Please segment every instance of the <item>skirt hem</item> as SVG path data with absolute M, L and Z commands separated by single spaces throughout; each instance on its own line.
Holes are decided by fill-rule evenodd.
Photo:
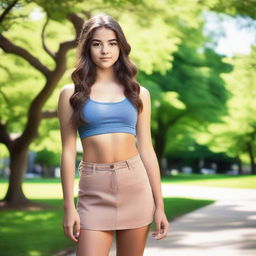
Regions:
M 144 224 L 133 225 L 120 227 L 116 228 L 115 226 L 115 228 L 111 227 L 106 228 L 96 227 L 81 227 L 80 230 L 84 230 L 82 229 L 89 230 L 105 231 L 117 230 L 130 229 L 134 229 L 139 228 L 145 226 L 146 226 L 153 223 L 153 220 L 151 220 L 151 221 L 143 223 Z

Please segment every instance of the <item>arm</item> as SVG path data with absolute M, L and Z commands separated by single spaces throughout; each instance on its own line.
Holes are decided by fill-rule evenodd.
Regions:
M 76 221 L 76 230 L 78 233 L 79 226 L 79 222 L 78 215 L 75 208 L 74 199 L 74 187 L 75 169 L 76 147 L 76 129 L 71 126 L 69 122 L 73 110 L 69 102 L 69 99 L 73 93 L 74 89 L 73 86 L 67 85 L 61 89 L 59 96 L 58 107 L 58 114 L 60 126 L 61 140 L 62 145 L 61 164 L 60 168 L 61 180 L 63 195 L 64 218 L 63 223 L 63 227 L 66 235 L 74 241 L 76 241 L 73 235 L 73 225 Z
M 69 86 L 64 86 L 60 92 L 58 106 L 58 113 L 60 125 L 61 140 L 62 144 L 61 165 L 60 169 L 63 194 L 64 204 L 64 208 L 75 207 L 74 202 L 74 195 L 73 191 L 74 185 L 75 163 L 76 151 L 76 130 L 72 128 L 68 122 L 70 117 L 72 113 L 72 109 L 69 103 L 69 99 L 73 92 L 72 88 Z
M 146 169 L 149 178 L 153 193 L 155 202 L 156 208 L 164 208 L 164 205 L 162 195 L 161 186 L 160 171 L 158 161 L 152 144 L 151 129 L 151 106 L 150 95 L 149 91 L 145 88 L 141 86 L 141 90 L 140 97 L 143 103 L 143 112 L 139 114 L 138 118 L 137 127 L 137 147 Z
M 139 114 L 137 124 L 137 147 L 142 160 L 147 172 L 151 186 L 154 198 L 156 209 L 155 217 L 155 221 L 157 225 L 157 233 L 161 232 L 162 228 L 163 235 L 160 239 L 164 237 L 167 233 L 168 224 L 169 225 L 164 212 L 164 205 L 162 193 L 161 186 L 160 170 L 157 157 L 152 144 L 151 129 L 151 104 L 150 93 L 146 88 L 141 86 L 140 97 L 143 103 L 143 111 Z

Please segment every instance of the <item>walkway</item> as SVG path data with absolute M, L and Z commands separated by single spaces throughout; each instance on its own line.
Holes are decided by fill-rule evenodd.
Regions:
M 150 233 L 144 254 L 144 256 L 225 256 L 256 256 L 256 189 L 240 189 L 218 188 L 177 185 L 162 185 L 163 195 L 169 197 L 181 197 L 207 199 L 211 199 L 218 200 L 213 204 L 209 205 L 182 216 L 174 221 L 170 224 L 168 236 L 161 240 L 154 240 Z M 115 256 L 115 240 L 112 245 L 110 256 Z M 68 256 L 75 256 L 74 253 Z

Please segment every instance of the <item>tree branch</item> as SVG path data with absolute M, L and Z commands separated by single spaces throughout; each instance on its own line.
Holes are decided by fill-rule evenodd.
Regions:
M 58 69 L 64 67 L 62 66 L 66 64 L 66 55 L 67 51 L 77 46 L 77 39 L 79 35 L 83 25 L 84 21 L 82 18 L 77 15 L 73 13 L 72 13 L 68 15 L 68 18 L 73 25 L 75 29 L 76 32 L 76 36 L 74 40 L 72 40 L 60 43 L 59 48 L 55 55 L 56 67 L 55 71 L 58 72 Z
M 10 102 L 6 94 L 0 89 L 0 95 L 2 95 L 2 97 L 7 104 L 9 108 L 10 106 Z
M 186 116 L 184 115 L 188 112 L 186 110 L 182 112 L 176 116 L 175 117 L 175 118 L 168 120 L 167 124 L 165 125 L 168 127 L 174 124 L 180 119 L 184 116 Z
M 56 65 L 54 70 L 47 73 L 46 79 L 46 83 L 42 89 L 33 100 L 29 108 L 27 122 L 23 131 L 20 137 L 16 138 L 14 142 L 14 146 L 15 150 L 22 150 L 23 147 L 30 144 L 33 139 L 37 136 L 38 130 L 39 125 L 42 118 L 45 114 L 42 113 L 42 109 L 46 101 L 50 97 L 56 86 L 62 77 L 66 70 L 66 55 L 68 51 L 76 46 L 76 39 L 60 43 L 59 48 L 55 55 L 55 59 Z M 69 17 L 73 20 L 71 21 L 74 26 L 76 31 L 80 31 L 82 27 L 83 23 L 83 19 L 78 16 L 72 13 Z
M 7 123 L 3 124 L 5 123 L 0 123 L 0 143 L 2 143 L 10 150 L 12 142 L 13 142 L 7 131 Z
M 58 117 L 58 115 L 57 110 L 52 111 L 50 110 L 45 110 L 47 111 L 43 111 L 41 114 L 41 118 L 47 119 L 52 118 Z
M 46 21 L 43 26 L 43 27 L 41 35 L 42 43 L 43 48 L 48 55 L 54 59 L 55 59 L 55 54 L 51 51 L 50 51 L 46 45 L 45 40 L 45 32 L 46 26 L 47 26 L 49 21 L 49 17 L 47 15 Z
M 83 26 L 84 20 L 76 14 L 72 13 L 70 14 L 69 14 L 67 18 L 69 19 L 69 20 L 73 25 L 75 29 L 76 35 L 76 37 L 77 39 L 81 31 Z
M 16 4 L 18 1 L 19 0 L 15 0 L 11 3 L 10 4 L 3 12 L 0 16 L 0 23 L 2 23 L 5 18 L 11 10 Z
M 11 53 L 17 55 L 21 57 L 31 64 L 32 66 L 38 70 L 46 77 L 49 75 L 50 71 L 47 67 L 42 64 L 38 59 L 31 54 L 25 49 L 21 47 L 14 44 L 9 40 L 1 34 L 0 37 L 0 47 L 7 53 Z

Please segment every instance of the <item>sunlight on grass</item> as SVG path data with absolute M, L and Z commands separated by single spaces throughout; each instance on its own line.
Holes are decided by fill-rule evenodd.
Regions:
M 256 189 L 256 175 L 231 176 L 227 175 L 223 175 L 219 174 L 215 175 L 206 175 L 194 174 L 190 175 L 184 174 L 178 174 L 180 175 L 167 176 L 163 178 L 162 179 L 162 183 L 175 184 L 179 185 L 200 186 L 230 188 L 251 189 Z
M 40 256 L 51 255 L 56 252 L 73 245 L 73 243 L 67 239 L 64 235 L 62 227 L 62 223 L 63 209 L 61 200 L 51 200 L 33 200 L 35 201 L 56 206 L 56 210 L 46 210 L 24 211 L 1 211 L 0 214 L 1 238 L 0 243 L 0 251 L 5 252 L 4 256 L 11 256 L 36 255 Z M 15 246 L 12 245 L 14 244 L 9 241 L 15 241 Z
M 23 187 L 25 195 L 32 200 L 38 202 L 42 202 L 57 207 L 56 210 L 18 211 L 4 211 L 0 212 L 1 239 L 0 242 L 0 251 L 5 251 L 5 256 L 21 256 L 25 255 L 34 256 L 40 256 L 51 255 L 54 253 L 74 245 L 71 241 L 67 239 L 64 235 L 62 227 L 63 210 L 62 189 L 60 179 L 44 179 L 30 180 L 26 179 L 23 184 Z M 165 208 L 167 217 L 170 222 L 177 217 L 214 202 L 213 200 L 199 200 L 187 198 L 164 198 Z M 1 188 L 0 195 L 2 198 L 5 194 L 7 189 L 7 180 L 1 180 Z M 74 182 L 74 201 L 76 202 L 77 198 L 78 184 L 79 180 L 77 177 Z M 155 230 L 155 224 L 152 223 L 150 230 Z M 15 240 L 15 246 L 13 246 L 8 242 Z
M 63 215 L 62 200 L 58 199 L 51 200 L 47 199 L 33 200 L 34 201 L 57 206 L 56 210 L 23 211 L 1 211 L 0 214 L 1 238 L 0 243 L 0 251 L 5 252 L 4 256 L 14 256 L 35 255 L 42 256 L 51 255 L 66 248 L 75 246 L 74 243 L 67 239 L 64 235 L 62 227 L 62 219 Z M 164 198 L 165 208 L 167 218 L 170 221 L 182 215 L 214 202 L 213 200 L 199 200 L 187 198 Z M 150 230 L 155 230 L 155 222 L 151 226 Z M 15 241 L 15 247 L 14 245 L 9 241 Z
M 38 251 L 29 251 L 28 254 L 30 256 L 41 256 L 42 254 Z
M 252 189 L 256 189 L 256 175 L 231 176 L 218 174 L 216 175 L 207 175 L 193 174 L 189 175 L 185 174 L 178 174 L 180 175 L 167 176 L 162 178 L 162 184 L 171 184 L 195 186 L 201 186 L 218 187 L 231 188 Z M 33 199 L 62 199 L 62 190 L 61 183 L 59 178 L 48 178 L 46 179 L 36 179 L 32 180 L 26 179 L 22 186 L 25 194 L 28 198 Z M 0 183 L 1 183 L 0 198 L 4 196 L 7 190 L 7 180 L 1 180 Z M 75 178 L 74 183 L 74 196 L 77 196 L 78 192 L 78 186 L 79 178 Z
M 179 197 L 172 198 L 170 197 L 166 197 L 165 199 L 164 197 L 165 212 L 166 216 L 169 221 L 172 221 L 177 218 L 183 215 L 205 206 L 209 205 L 215 202 L 215 200 L 199 199 L 195 199 Z M 155 223 L 152 223 L 150 230 L 154 230 L 156 227 Z
M 22 186 L 24 193 L 28 198 L 33 199 L 60 199 L 63 197 L 62 193 L 62 189 L 60 181 L 55 183 L 53 178 L 52 180 L 48 180 L 49 183 L 42 182 L 41 184 L 39 180 L 38 183 L 30 183 L 30 181 L 25 181 L 22 185 Z M 2 198 L 5 194 L 7 190 L 7 184 L 6 182 L 2 184 L 1 185 L 0 198 Z M 74 196 L 77 196 L 78 186 L 78 179 L 75 179 L 74 184 Z

